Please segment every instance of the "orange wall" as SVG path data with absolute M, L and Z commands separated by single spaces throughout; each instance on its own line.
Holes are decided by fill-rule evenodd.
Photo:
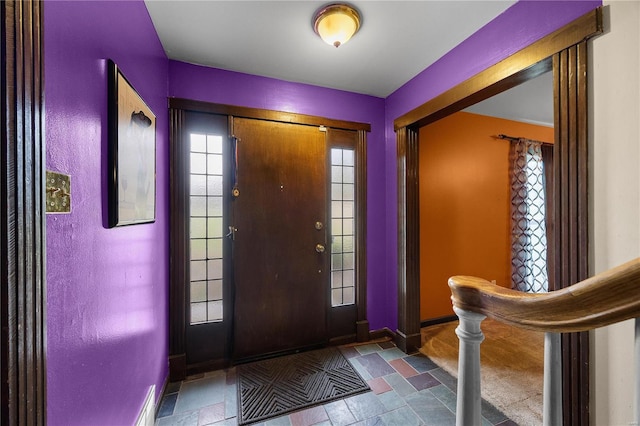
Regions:
M 419 152 L 420 246 L 421 320 L 425 320 L 453 315 L 447 279 L 453 275 L 471 275 L 495 281 L 498 285 L 509 287 L 510 283 L 509 190 L 508 161 L 509 141 L 494 138 L 499 134 L 503 134 L 537 140 L 553 142 L 553 128 L 534 125 L 463 112 L 459 112 L 420 129 Z

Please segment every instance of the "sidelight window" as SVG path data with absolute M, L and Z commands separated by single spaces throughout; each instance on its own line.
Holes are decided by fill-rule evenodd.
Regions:
M 222 321 L 223 317 L 223 197 L 223 136 L 192 133 L 190 137 L 190 180 L 189 191 L 190 213 L 189 217 L 190 239 L 190 277 L 189 281 L 190 313 L 190 323 L 195 324 Z
M 353 149 L 337 148 L 331 148 L 331 286 L 331 302 L 333 307 L 354 304 L 355 302 L 355 166 L 355 153 Z

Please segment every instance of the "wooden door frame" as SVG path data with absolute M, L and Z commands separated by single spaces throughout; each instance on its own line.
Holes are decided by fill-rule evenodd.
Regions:
M 560 288 L 588 278 L 588 219 L 587 132 L 588 128 L 587 99 L 587 39 L 603 32 L 602 7 L 589 12 L 565 26 L 398 118 L 394 122 L 397 140 L 398 190 L 398 327 L 395 343 L 407 352 L 420 348 L 420 267 L 419 260 L 418 137 L 420 128 L 549 71 L 554 73 L 554 114 L 556 154 L 554 160 L 555 183 L 554 188 L 554 217 L 556 225 L 553 263 L 564 266 L 555 268 L 555 281 Z M 563 334 L 563 412 L 565 425 L 589 424 L 589 345 L 587 333 Z
M 0 424 L 22 425 L 26 424 L 41 425 L 46 423 L 46 309 L 45 238 L 44 167 L 45 163 L 43 81 L 43 3 L 24 0 L 7 0 L 0 3 L 2 26 L 2 41 L 0 45 L 3 67 L 1 80 L 2 102 L 1 110 L 3 134 L 0 150 L 3 161 L 0 165 L 1 182 L 0 191 L 1 212 L 0 275 L 7 278 L 0 291 L 0 318 L 2 333 L 0 357 L 1 371 L 0 389 L 1 393 Z
M 192 366 L 187 365 L 186 352 L 185 332 L 187 325 L 185 315 L 186 296 L 184 285 L 186 274 L 183 259 L 187 249 L 182 236 L 185 231 L 185 211 L 179 211 L 180 189 L 184 184 L 178 171 L 182 169 L 178 166 L 179 145 L 183 139 L 182 130 L 186 111 L 190 111 L 228 116 L 230 121 L 235 117 L 257 119 L 314 126 L 323 126 L 335 129 L 352 130 L 358 132 L 357 153 L 366 156 L 366 134 L 371 131 L 371 125 L 367 123 L 360 123 L 286 112 L 220 104 L 179 98 L 169 98 L 170 120 L 170 199 L 172 207 L 170 214 L 170 238 L 169 339 L 169 368 L 171 381 L 182 380 L 189 373 L 195 372 Z M 356 229 L 359 233 L 355 243 L 358 250 L 356 262 L 361 273 L 356 275 L 357 311 L 356 333 L 358 341 L 366 341 L 369 337 L 369 325 L 366 314 L 366 214 Z M 358 214 L 366 213 L 366 175 L 366 167 L 361 167 L 358 172 L 358 178 L 364 178 L 356 193 L 356 201 L 358 205 Z M 366 158 L 361 163 L 366 164 Z

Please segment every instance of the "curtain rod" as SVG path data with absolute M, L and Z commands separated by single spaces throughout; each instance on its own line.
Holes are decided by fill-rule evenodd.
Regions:
M 517 141 L 521 139 L 528 139 L 526 138 L 520 137 L 516 137 L 503 134 L 498 134 L 497 137 L 499 139 L 504 139 L 512 141 Z M 532 140 L 533 142 L 537 142 L 542 144 L 553 145 L 553 143 L 542 141 Z

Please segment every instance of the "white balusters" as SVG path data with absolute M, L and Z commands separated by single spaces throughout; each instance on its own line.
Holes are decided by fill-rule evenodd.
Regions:
M 484 338 L 480 325 L 487 316 L 453 307 L 459 319 L 459 325 L 456 329 L 456 333 L 459 339 L 459 354 L 457 396 L 456 421 L 456 426 L 478 426 L 482 424 L 481 409 L 480 345 Z M 544 426 L 556 426 L 562 424 L 562 376 L 561 353 L 561 337 L 559 333 L 545 333 L 544 359 L 543 422 Z M 636 320 L 636 367 L 640 372 L 640 320 Z M 637 388 L 637 399 L 640 407 L 640 379 Z
M 453 307 L 455 312 L 459 318 L 459 326 L 455 329 L 460 342 L 459 347 L 456 422 L 456 426 L 480 426 L 482 421 L 481 414 L 481 388 L 480 365 L 480 344 L 484 340 L 484 336 L 480 328 L 480 324 L 487 316 Z
M 562 425 L 562 375 L 561 352 L 561 334 L 546 332 L 544 342 L 544 374 L 543 397 L 543 426 L 551 426 Z

